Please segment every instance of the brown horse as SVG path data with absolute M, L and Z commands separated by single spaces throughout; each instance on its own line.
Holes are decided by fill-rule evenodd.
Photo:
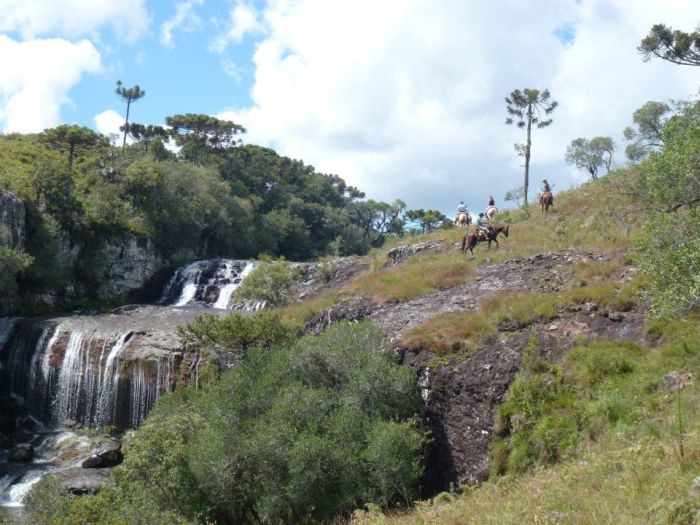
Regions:
M 459 213 L 455 222 L 456 226 L 460 227 L 465 226 L 469 226 L 471 223 L 471 218 L 470 214 L 466 213 Z
M 539 199 L 543 216 L 546 221 L 548 213 L 549 207 L 553 205 L 553 193 L 545 191 L 541 194 Z
M 488 234 L 484 237 L 477 234 L 477 232 L 469 233 L 464 236 L 461 247 L 461 251 L 466 254 L 467 249 L 474 255 L 473 249 L 480 242 L 488 241 L 488 247 L 490 250 L 491 243 L 495 241 L 497 249 L 499 245 L 497 238 L 498 234 L 502 234 L 507 238 L 509 234 L 509 225 L 499 225 L 499 226 L 488 227 Z

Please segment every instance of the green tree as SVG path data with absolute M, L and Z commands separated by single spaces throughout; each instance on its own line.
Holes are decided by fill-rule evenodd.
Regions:
M 149 152 L 149 146 L 155 141 L 160 141 L 167 140 L 169 135 L 167 130 L 161 126 L 153 125 L 145 125 L 137 123 L 131 123 L 128 127 L 128 133 L 135 141 L 143 146 L 145 152 Z
M 284 261 L 262 260 L 241 283 L 235 291 L 236 300 L 247 300 L 264 301 L 271 306 L 281 306 L 287 303 L 289 299 L 289 292 L 292 285 L 299 277 L 299 272 L 295 266 L 290 263 Z
M 214 315 L 207 314 L 199 316 L 194 321 L 179 329 L 179 333 L 189 349 L 216 354 L 224 354 L 228 357 L 240 358 L 253 346 L 268 347 L 279 343 L 292 341 L 298 335 L 297 330 L 293 325 L 282 320 L 277 312 L 262 311 L 253 315 L 243 315 L 238 312 L 222 318 Z
M 17 277 L 32 264 L 33 258 L 29 255 L 21 251 L 18 251 L 6 246 L 0 245 L 0 296 L 7 297 L 14 295 L 17 290 Z
M 626 127 L 624 131 L 624 136 L 626 140 L 635 141 L 627 146 L 625 152 L 627 157 L 634 162 L 643 159 L 652 151 L 663 147 L 663 139 L 661 133 L 666 121 L 665 116 L 671 111 L 671 107 L 665 103 L 654 101 L 649 101 L 633 113 L 633 121 L 636 127 Z
M 115 94 L 124 102 L 127 104 L 125 121 L 124 125 L 120 128 L 123 132 L 123 148 L 126 144 L 126 139 L 129 128 L 129 121 L 130 105 L 135 102 L 144 97 L 146 94 L 145 90 L 142 90 L 138 84 L 130 88 L 124 87 L 119 79 L 116 84 Z
M 353 223 L 360 227 L 363 233 L 363 238 L 372 246 L 376 247 L 381 245 L 388 234 L 401 235 L 405 223 L 401 218 L 401 214 L 406 210 L 406 204 L 402 200 L 398 199 L 391 203 L 369 199 L 370 200 L 356 202 L 349 204 L 350 219 Z
M 594 181 L 598 178 L 598 171 L 602 166 L 609 172 L 614 151 L 614 143 L 611 137 L 595 137 L 591 139 L 580 138 L 574 139 L 567 148 L 565 159 L 567 163 L 571 164 L 580 169 L 585 169 L 591 176 Z
M 405 217 L 411 221 L 416 221 L 419 223 L 423 233 L 430 231 L 435 228 L 445 224 L 445 222 L 450 220 L 443 214 L 436 210 L 428 210 L 419 209 L 415 210 L 410 210 L 405 213 Z
M 648 35 L 642 40 L 638 50 L 643 56 L 644 61 L 648 61 L 653 56 L 657 57 L 676 64 L 683 65 L 700 66 L 700 32 L 696 30 L 692 33 L 688 33 L 673 29 L 662 24 L 655 24 L 651 29 Z
M 77 153 L 86 149 L 97 145 L 104 142 L 104 138 L 88 128 L 76 125 L 68 125 L 64 124 L 54 128 L 44 130 L 43 135 L 43 140 L 52 147 L 63 153 L 66 149 L 68 153 L 68 165 L 69 171 L 72 171 L 74 160 Z
M 524 189 L 523 185 L 518 187 L 511 190 L 507 191 L 504 197 L 504 201 L 509 202 L 515 201 L 517 206 L 520 207 L 520 200 L 524 198 Z
M 540 91 L 536 89 L 526 88 L 522 90 L 517 89 L 511 92 L 510 96 L 505 98 L 506 104 L 506 109 L 508 116 L 504 122 L 508 125 L 516 124 L 520 128 L 526 128 L 526 144 L 515 144 L 515 149 L 518 154 L 524 157 L 525 161 L 524 184 L 524 204 L 528 204 L 529 175 L 531 154 L 531 134 L 533 124 L 538 128 L 543 128 L 552 124 L 552 118 L 547 119 L 543 117 L 550 115 L 558 105 L 558 101 L 550 101 L 550 94 L 548 90 Z
M 166 117 L 166 124 L 171 127 L 171 132 L 177 145 L 182 148 L 182 155 L 188 160 L 195 163 L 202 163 L 204 153 L 208 151 L 219 151 L 235 147 L 241 143 L 239 135 L 247 131 L 244 127 L 231 121 L 221 120 L 207 115 L 190 113 Z

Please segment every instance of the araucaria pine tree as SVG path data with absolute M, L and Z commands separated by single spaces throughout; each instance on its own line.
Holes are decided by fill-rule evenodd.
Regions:
M 127 135 L 129 131 L 129 112 L 131 103 L 136 101 L 145 96 L 146 92 L 137 85 L 130 88 L 123 87 L 122 83 L 119 79 L 116 84 L 115 93 L 119 96 L 122 101 L 126 102 L 127 106 L 125 122 L 123 129 L 124 134 L 123 139 L 123 148 L 125 145 Z
M 548 127 L 552 122 L 552 118 L 544 119 L 543 116 L 550 115 L 558 105 L 558 101 L 550 101 L 550 94 L 548 90 L 540 91 L 536 89 L 526 88 L 522 90 L 516 89 L 505 100 L 507 104 L 506 108 L 508 115 L 505 121 L 508 125 L 515 123 L 520 128 L 527 128 L 526 144 L 515 144 L 516 152 L 525 158 L 525 168 L 523 189 L 525 206 L 528 202 L 529 169 L 531 154 L 531 133 L 533 124 L 540 128 Z

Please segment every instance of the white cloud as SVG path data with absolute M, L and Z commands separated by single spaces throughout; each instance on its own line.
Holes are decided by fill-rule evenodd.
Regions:
M 173 47 L 173 32 L 178 29 L 186 31 L 192 31 L 200 26 L 201 20 L 194 11 L 194 7 L 202 4 L 203 0 L 187 0 L 177 4 L 175 15 L 166 21 L 161 26 L 161 43 L 167 47 Z
M 124 133 L 119 128 L 125 123 L 125 117 L 114 110 L 109 109 L 97 114 L 94 118 L 95 126 L 98 132 L 104 135 L 108 136 L 116 134 L 120 136 Z
M 75 43 L 60 39 L 31 40 L 22 42 L 17 42 L 6 36 L 0 35 L 0 117 L 5 131 L 28 132 L 36 132 L 59 123 L 60 107 L 68 101 L 68 93 L 72 86 L 76 84 L 84 73 L 94 73 L 99 71 L 101 67 L 100 56 L 93 44 L 85 40 Z
M 538 182 L 544 175 L 560 189 L 577 181 L 563 159 L 566 144 L 577 136 L 612 135 L 617 141 L 622 160 L 621 130 L 630 122 L 632 111 L 650 99 L 686 98 L 698 89 L 697 71 L 660 62 L 644 64 L 635 49 L 652 25 L 661 21 L 690 31 L 697 23 L 697 0 L 675 0 L 673 10 L 663 0 L 589 0 L 585 2 L 546 0 L 534 4 L 517 0 L 499 2 L 406 0 L 400 2 L 301 0 L 269 0 L 252 24 L 256 31 L 265 28 L 254 55 L 255 75 L 251 106 L 222 114 L 248 127 L 248 141 L 269 144 L 284 154 L 313 163 L 320 171 L 337 173 L 378 199 L 405 198 L 411 207 L 447 207 L 463 198 L 474 207 L 481 207 L 491 192 L 500 200 L 505 191 L 522 183 L 522 161 L 513 151 L 513 142 L 523 142 L 523 131 L 504 125 L 504 97 L 517 87 L 549 88 L 560 104 L 551 127 L 534 131 L 531 181 Z M 246 35 L 245 24 L 234 24 L 218 50 Z M 554 32 L 565 26 L 574 40 L 562 43 Z
M 230 13 L 229 19 L 226 24 L 226 29 L 212 40 L 210 46 L 210 50 L 217 53 L 223 53 L 231 43 L 240 43 L 247 34 L 257 34 L 261 32 L 263 27 L 259 19 L 259 15 L 254 6 L 239 0 Z
M 70 38 L 85 36 L 96 36 L 98 29 L 104 26 L 111 26 L 119 37 L 132 42 L 145 32 L 149 24 L 149 16 L 142 0 L 31 0 L 27 1 L 15 0 L 0 0 L 0 32 L 18 32 L 24 40 L 44 36 L 62 36 Z

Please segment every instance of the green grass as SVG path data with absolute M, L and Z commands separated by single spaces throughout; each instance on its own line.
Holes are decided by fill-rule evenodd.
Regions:
M 686 382 L 680 391 L 664 386 L 664 375 L 681 369 L 696 378 L 700 375 L 700 319 L 684 319 L 648 327 L 657 336 L 658 348 L 644 348 L 629 342 L 605 341 L 583 343 L 570 352 L 558 363 L 551 363 L 538 356 L 536 336 L 525 351 L 522 369 L 499 412 L 496 430 L 499 436 L 493 447 L 493 477 L 482 486 L 467 488 L 461 496 L 441 495 L 430 501 L 420 502 L 409 512 L 384 515 L 378 512 L 358 512 L 353 523 L 363 525 L 370 523 L 386 524 L 553 523 L 575 524 L 614 523 L 650 523 L 691 524 L 700 510 L 700 491 L 690 492 L 692 482 L 700 470 L 700 388 L 696 381 Z
M 449 288 L 469 281 L 473 275 L 472 265 L 461 254 L 454 252 L 445 253 L 426 253 L 413 256 L 403 263 L 397 266 L 367 272 L 359 276 L 343 287 L 342 292 L 353 295 L 359 295 L 371 298 L 375 303 L 402 302 L 441 289 Z
M 638 288 L 635 283 L 623 284 L 617 282 L 603 281 L 589 286 L 574 288 L 558 293 L 547 294 L 534 292 L 506 292 L 484 299 L 476 312 L 445 313 L 434 316 L 403 334 L 400 342 L 405 348 L 428 350 L 439 356 L 448 356 L 462 359 L 494 340 L 499 331 L 509 331 L 520 330 L 538 322 L 546 322 L 557 318 L 563 310 L 588 302 L 596 303 L 600 308 L 627 311 L 634 307 L 638 298 Z

